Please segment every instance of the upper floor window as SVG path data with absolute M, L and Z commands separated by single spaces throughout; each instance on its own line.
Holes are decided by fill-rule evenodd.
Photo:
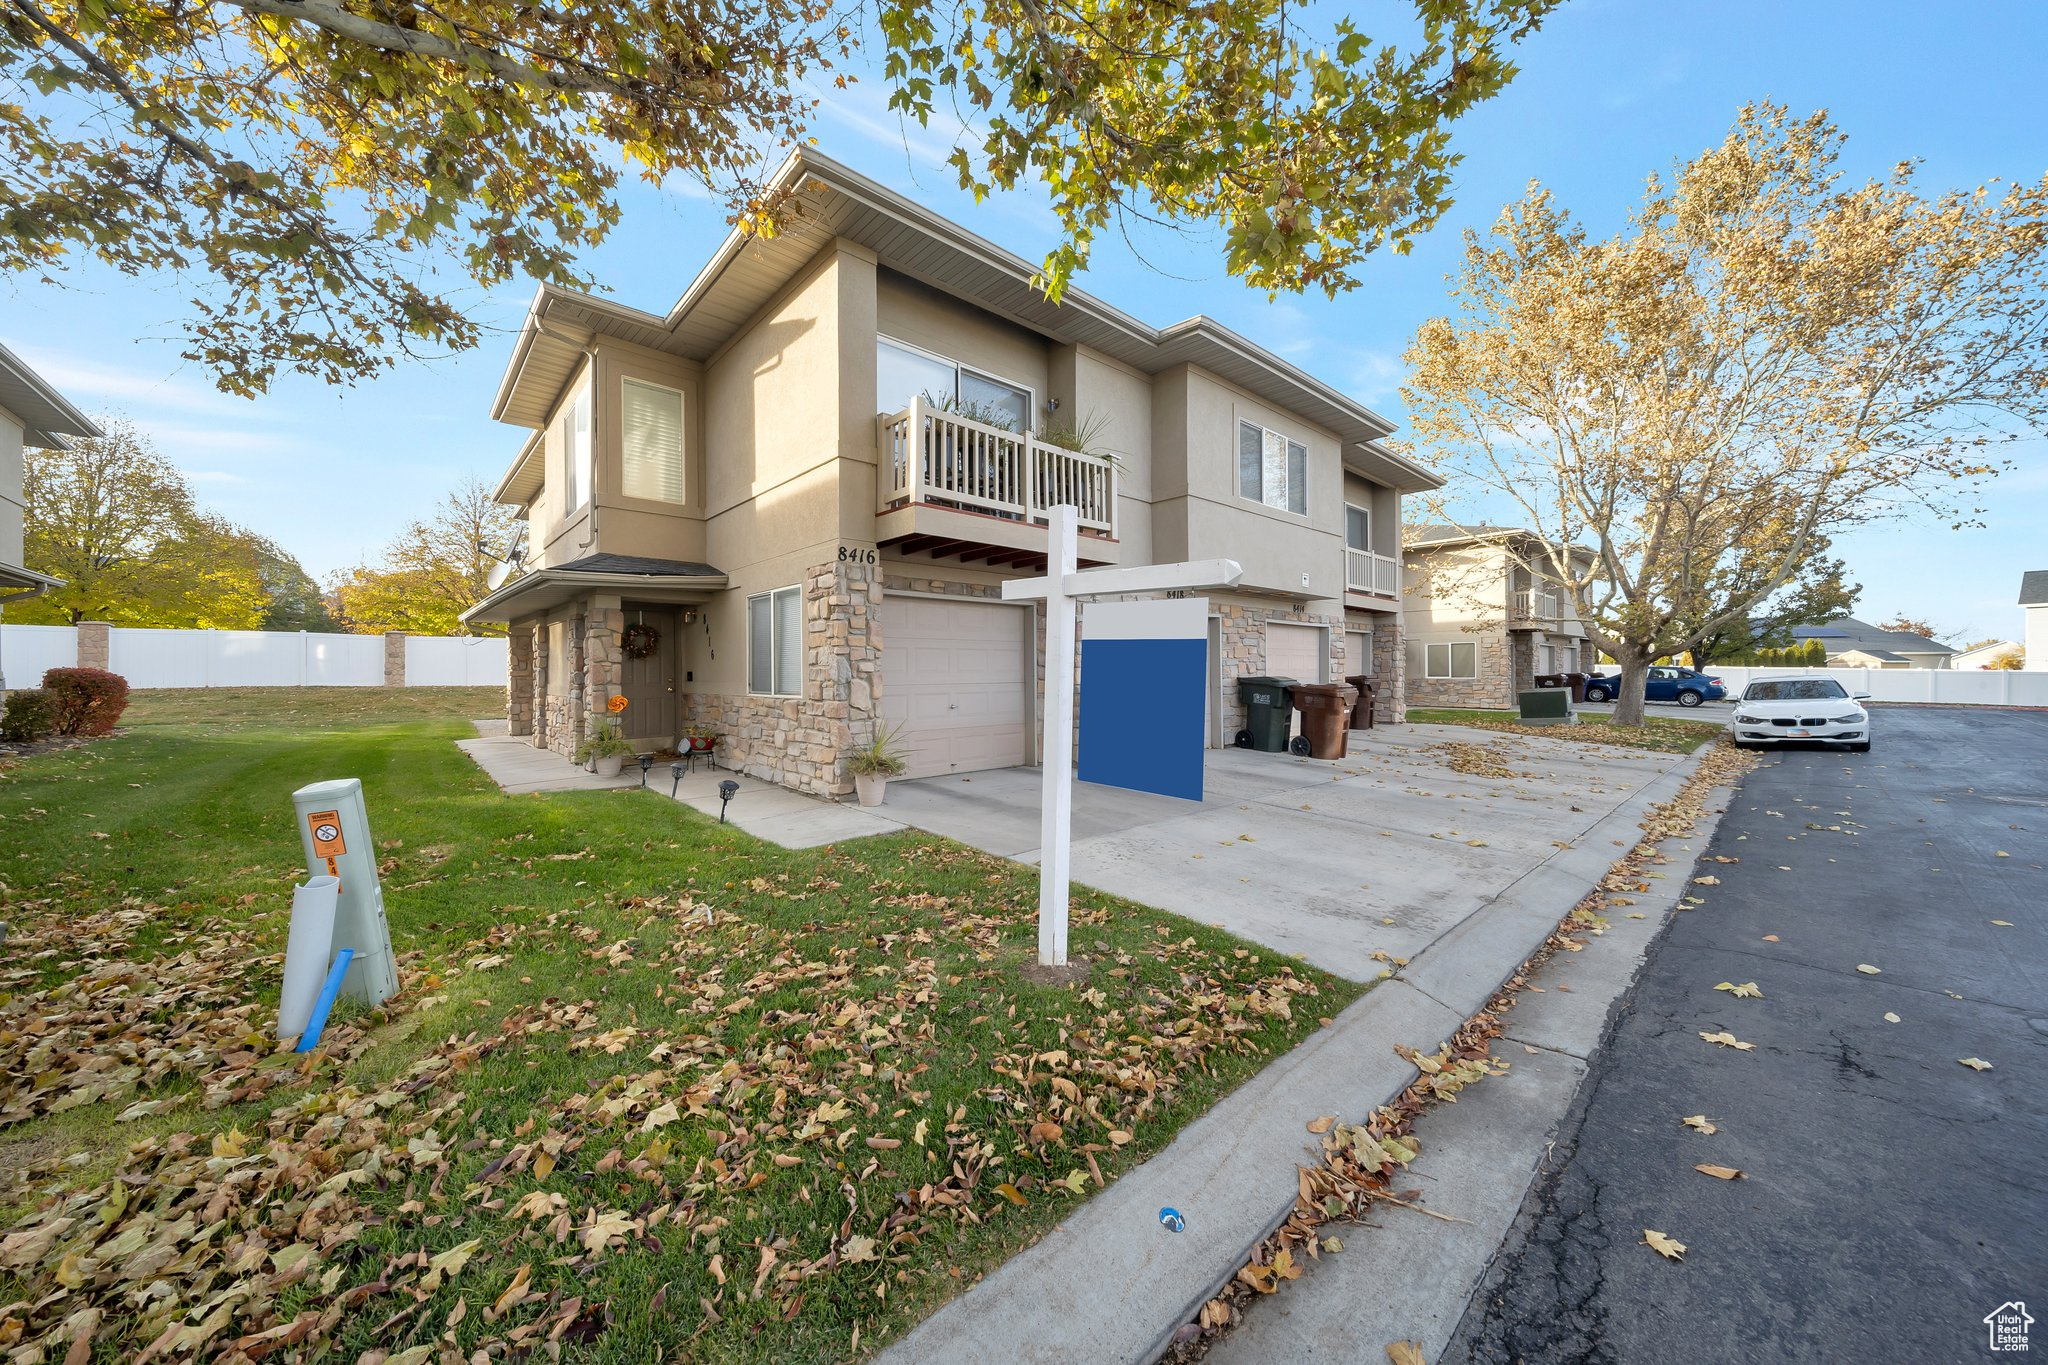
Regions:
M 589 390 L 580 388 L 565 410 L 561 419 L 564 466 L 564 513 L 574 512 L 590 501 L 592 480 L 592 453 Z
M 750 596 L 747 600 L 747 690 L 757 695 L 800 696 L 803 639 L 801 587 L 792 587 Z
M 684 502 L 683 413 L 682 394 L 675 390 L 628 378 L 622 382 L 622 417 L 623 493 L 628 496 L 677 503 Z
M 917 396 L 978 421 L 1020 433 L 1030 430 L 1034 395 L 1028 389 L 923 350 L 880 336 L 877 348 L 877 411 L 886 414 L 900 412 Z
M 1355 551 L 1370 551 L 1370 511 L 1366 508 L 1346 503 L 1346 547 Z
M 1240 422 L 1238 448 L 1239 491 L 1242 498 L 1301 515 L 1306 515 L 1307 451 L 1304 444 L 1250 422 Z

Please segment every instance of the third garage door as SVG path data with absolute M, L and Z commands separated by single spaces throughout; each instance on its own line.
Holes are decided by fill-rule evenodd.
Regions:
M 924 777 L 1024 764 L 1032 715 L 1027 685 L 1025 631 L 1033 621 L 1031 609 L 983 602 L 890 595 L 884 603 L 882 714 L 889 723 L 903 726 L 902 742 L 908 751 L 907 777 Z

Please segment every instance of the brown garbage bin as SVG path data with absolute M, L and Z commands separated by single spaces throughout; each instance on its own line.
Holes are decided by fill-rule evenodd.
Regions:
M 1352 709 L 1349 724 L 1351 729 L 1369 729 L 1375 727 L 1376 697 L 1376 688 L 1370 675 L 1347 675 L 1344 681 L 1360 693 Z
M 1345 758 L 1348 751 L 1348 725 L 1350 711 L 1358 696 L 1357 689 L 1345 684 L 1296 684 L 1291 690 L 1292 705 L 1301 715 L 1301 733 L 1292 744 L 1293 751 L 1300 755 L 1306 743 L 1306 756 L 1332 760 Z
M 1537 688 L 1559 688 L 1566 685 L 1565 676 L 1561 674 L 1542 674 L 1533 676 L 1533 685 Z
M 1571 689 L 1573 702 L 1578 705 L 1586 702 L 1586 686 L 1590 675 L 1583 672 L 1571 672 L 1564 675 L 1565 680 Z

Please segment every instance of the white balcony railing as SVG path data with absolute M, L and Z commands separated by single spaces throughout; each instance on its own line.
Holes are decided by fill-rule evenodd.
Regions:
M 1079 527 L 1114 537 L 1116 533 L 1117 476 L 1114 462 L 941 411 L 919 396 L 903 412 L 879 417 L 880 472 L 879 509 L 885 511 L 900 505 L 923 503 L 954 507 L 1032 523 L 1045 523 L 1049 507 L 1068 502 L 1077 507 Z
M 1391 597 L 1400 596 L 1400 566 L 1397 558 L 1372 552 L 1346 548 L 1347 571 L 1346 584 L 1348 590 Z
M 1511 597 L 1511 618 L 1516 620 L 1559 621 L 1563 620 L 1563 602 L 1561 597 L 1554 593 L 1518 590 Z

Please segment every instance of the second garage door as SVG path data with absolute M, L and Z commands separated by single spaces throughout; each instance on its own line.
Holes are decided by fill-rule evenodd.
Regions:
M 1032 712 L 1027 684 L 1025 632 L 1034 619 L 1028 608 L 982 602 L 891 595 L 884 601 L 882 714 L 889 723 L 903 726 L 902 741 L 908 752 L 906 777 L 921 777 L 1020 765 L 1026 762 Z
M 1327 655 L 1325 630 L 1317 626 L 1271 622 L 1266 627 L 1266 670 L 1269 675 L 1306 683 L 1324 682 Z

